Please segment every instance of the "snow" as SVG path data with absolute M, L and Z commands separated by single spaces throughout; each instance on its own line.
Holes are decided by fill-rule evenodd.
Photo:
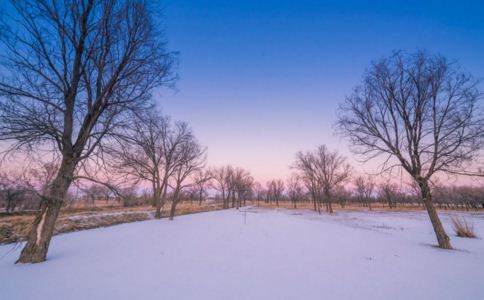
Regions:
M 0 247 L 0 299 L 185 299 L 435 299 L 484 299 L 484 240 L 459 238 L 451 235 L 452 244 L 457 250 L 449 251 L 436 248 L 432 228 L 424 212 L 399 213 L 367 212 L 339 212 L 332 216 L 299 210 L 269 210 L 246 208 L 239 211 L 229 210 L 181 216 L 171 222 L 165 219 L 140 222 L 59 235 L 53 238 L 47 262 L 33 265 L 13 265 L 21 248 L 6 244 Z M 473 221 L 478 236 L 484 237 L 484 215 L 469 213 L 454 213 Z M 446 229 L 451 233 L 449 214 L 441 214 Z

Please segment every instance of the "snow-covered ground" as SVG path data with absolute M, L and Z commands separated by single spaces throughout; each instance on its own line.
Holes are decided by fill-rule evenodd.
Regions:
M 332 216 L 305 211 L 283 210 L 264 210 L 245 208 L 240 211 L 228 210 L 177 217 L 172 223 L 167 220 L 153 220 L 54 236 L 47 262 L 33 265 L 13 265 L 21 248 L 10 245 L 0 246 L 0 299 L 10 300 L 19 299 L 194 299 L 391 299 L 484 299 L 484 239 L 460 239 L 451 234 L 452 245 L 458 250 L 448 251 L 436 248 L 432 229 L 425 213 L 340 212 Z M 478 235 L 484 237 L 484 214 L 459 213 L 473 222 Z M 452 233 L 448 214 L 441 214 L 448 233 Z

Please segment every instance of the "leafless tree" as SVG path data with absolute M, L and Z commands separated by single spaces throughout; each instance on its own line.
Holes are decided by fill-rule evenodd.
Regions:
M 267 192 L 268 200 L 271 201 L 275 201 L 277 206 L 279 205 L 279 201 L 282 199 L 285 187 L 284 182 L 284 181 L 283 181 L 279 179 L 275 180 L 271 180 L 266 183 Z
M 387 202 L 389 209 L 396 208 L 396 206 L 399 198 L 400 190 L 398 186 L 390 181 L 387 181 L 380 184 L 379 183 L 378 190 L 378 194 L 380 199 L 383 203 Z
M 333 197 L 337 203 L 338 201 L 342 208 L 345 208 L 346 205 L 349 199 L 350 201 L 352 194 L 352 193 L 348 188 L 343 185 L 338 185 L 335 189 L 333 193 Z
M 235 168 L 229 165 L 212 170 L 212 174 L 215 180 L 215 183 L 214 187 L 221 193 L 223 204 L 223 208 L 229 208 L 231 200 L 232 203 L 232 208 L 238 208 L 244 204 L 246 200 L 252 196 L 252 188 L 254 183 L 254 179 L 247 170 L 239 167 Z
M 286 185 L 287 196 L 288 194 L 289 199 L 293 204 L 294 208 L 297 208 L 297 203 L 301 200 L 302 200 L 304 193 L 304 188 L 303 186 L 301 177 L 297 173 L 293 173 L 287 180 Z
M 484 122 L 481 109 L 477 103 L 483 94 L 478 87 L 479 81 L 474 79 L 472 75 L 462 72 L 455 63 L 451 63 L 443 57 L 430 55 L 422 51 L 408 55 L 398 51 L 390 57 L 373 63 L 365 73 L 362 82 L 341 106 L 338 126 L 342 134 L 346 135 L 354 146 L 352 150 L 368 159 L 385 154 L 387 158 L 381 169 L 388 170 L 396 166 L 401 167 L 417 182 L 440 247 L 451 250 L 450 240 L 443 227 L 433 204 L 429 183 L 434 174 L 461 171 L 474 161 L 483 145 Z
M 250 174 L 250 172 L 242 168 L 235 168 L 230 179 L 231 183 L 230 187 L 232 191 L 232 207 L 236 207 L 237 209 L 242 206 L 245 206 L 246 202 L 252 195 L 252 189 L 254 181 L 253 177 Z
M 214 177 L 215 181 L 215 187 L 220 193 L 222 197 L 223 204 L 223 208 L 225 209 L 229 207 L 229 200 L 230 196 L 229 191 L 230 177 L 232 172 L 232 167 L 230 166 L 223 166 L 213 170 L 212 173 Z
M 183 122 L 171 122 L 170 118 L 154 110 L 134 117 L 132 126 L 128 127 L 123 134 L 118 137 L 116 142 L 110 147 L 112 171 L 127 175 L 137 181 L 145 181 L 149 182 L 152 188 L 153 204 L 156 208 L 155 217 L 160 219 L 161 215 L 161 210 L 165 203 L 169 178 L 174 175 L 175 169 L 181 158 L 179 154 L 180 146 L 193 138 L 193 134 L 187 123 Z
M 48 187 L 52 181 L 57 169 L 57 166 L 55 162 L 46 163 L 41 161 L 37 161 L 38 157 L 35 156 L 36 164 L 29 160 L 21 164 L 17 163 L 14 167 L 6 168 L 3 173 L 0 173 L 0 194 L 6 204 L 6 211 L 11 212 L 16 208 L 24 210 L 36 210 L 39 208 L 41 200 L 44 196 Z
M 230 200 L 232 196 L 232 185 L 233 187 L 232 179 L 234 171 L 233 167 L 229 165 L 223 166 L 218 168 L 213 171 L 214 178 L 216 182 L 215 188 L 219 191 L 222 197 L 223 207 L 224 209 L 230 207 Z
M 368 176 L 366 178 L 362 176 L 360 176 L 355 179 L 354 183 L 356 188 L 355 191 L 358 198 L 361 202 L 366 204 L 371 212 L 372 209 L 371 204 L 374 190 L 375 188 L 375 182 L 372 177 Z
M 351 174 L 351 166 L 346 162 L 346 158 L 338 153 L 337 151 L 332 152 L 324 145 L 320 145 L 314 152 L 301 152 L 297 153 L 296 160 L 294 167 L 301 172 L 301 176 L 305 181 L 307 187 L 311 194 L 316 208 L 316 202 L 318 202 L 318 211 L 320 211 L 321 200 L 324 199 L 326 205 L 326 209 L 329 213 L 333 213 L 332 202 L 332 193 L 337 186 L 348 180 Z
M 14 141 L 13 149 L 33 149 L 51 146 L 61 156 L 58 170 L 45 196 L 38 214 L 35 219 L 26 244 L 17 262 L 32 263 L 44 261 L 57 217 L 65 196 L 73 180 L 78 165 L 100 149 L 99 145 L 124 125 L 126 113 L 146 108 L 149 104 L 150 92 L 155 88 L 166 84 L 172 79 L 171 70 L 173 55 L 167 51 L 153 22 L 150 9 L 145 1 L 73 0 L 60 1 L 48 0 L 26 1 L 26 0 L 11 1 L 12 13 L 1 20 L 2 32 L 0 40 L 4 52 L 0 59 L 1 68 L 0 81 L 0 139 Z
M 95 206 L 95 201 L 98 200 L 105 200 L 107 204 L 109 200 L 110 194 L 111 192 L 109 188 L 104 185 L 100 184 L 92 183 L 87 186 L 82 188 L 82 191 L 90 202 L 91 202 L 92 206 Z
M 196 192 L 198 199 L 199 205 L 201 205 L 203 200 L 206 196 L 207 192 L 207 189 L 211 187 L 212 186 L 212 182 L 211 182 L 213 178 L 212 171 L 208 169 L 200 169 L 195 172 L 195 173 L 193 177 L 194 185 L 194 192 Z
M 8 213 L 12 213 L 17 207 L 21 205 L 21 203 L 25 197 L 27 189 L 18 178 L 17 178 L 5 173 L 0 174 L 0 199 L 3 203 L 5 207 L 5 211 Z
M 264 200 L 264 189 L 262 185 L 258 182 L 254 182 L 253 186 L 253 190 L 255 198 L 255 199 L 257 202 L 258 205 L 260 202 L 260 201 Z
M 196 140 L 192 134 L 190 138 L 185 140 L 179 144 L 175 152 L 176 160 L 173 175 L 173 190 L 172 203 L 169 218 L 172 221 L 175 215 L 176 207 L 180 200 L 180 196 L 184 189 L 196 185 L 196 182 L 192 181 L 187 182 L 190 176 L 195 174 L 203 169 L 206 160 L 205 151 Z

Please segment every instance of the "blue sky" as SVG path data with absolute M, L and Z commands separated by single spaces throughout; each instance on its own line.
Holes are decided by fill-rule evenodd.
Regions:
M 209 164 L 216 166 L 229 163 L 250 169 L 258 180 L 264 181 L 270 178 L 284 178 L 291 172 L 288 168 L 298 150 L 311 149 L 323 143 L 350 156 L 347 142 L 333 135 L 336 107 L 358 82 L 362 73 L 372 60 L 391 54 L 392 50 L 400 49 L 411 52 L 422 48 L 458 60 L 463 67 L 478 77 L 484 77 L 484 1 L 268 1 L 170 0 L 164 2 L 165 27 L 170 49 L 180 51 L 179 80 L 176 91 L 165 91 L 159 96 L 164 112 L 176 118 L 188 121 L 193 127 L 201 142 L 208 147 Z

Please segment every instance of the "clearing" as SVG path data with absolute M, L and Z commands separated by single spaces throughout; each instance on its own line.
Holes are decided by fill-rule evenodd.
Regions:
M 457 238 L 450 226 L 450 215 L 463 216 L 473 222 L 478 237 L 484 236 L 484 215 L 477 213 L 453 212 L 440 214 L 456 251 L 438 250 L 430 223 L 425 212 L 338 212 L 334 215 L 319 214 L 306 210 L 249 208 L 226 210 L 177 217 L 172 223 L 166 219 L 145 221 L 59 235 L 53 238 L 47 262 L 33 265 L 14 265 L 22 244 L 0 246 L 0 299 L 117 299 L 325 299 L 484 299 L 484 240 Z

